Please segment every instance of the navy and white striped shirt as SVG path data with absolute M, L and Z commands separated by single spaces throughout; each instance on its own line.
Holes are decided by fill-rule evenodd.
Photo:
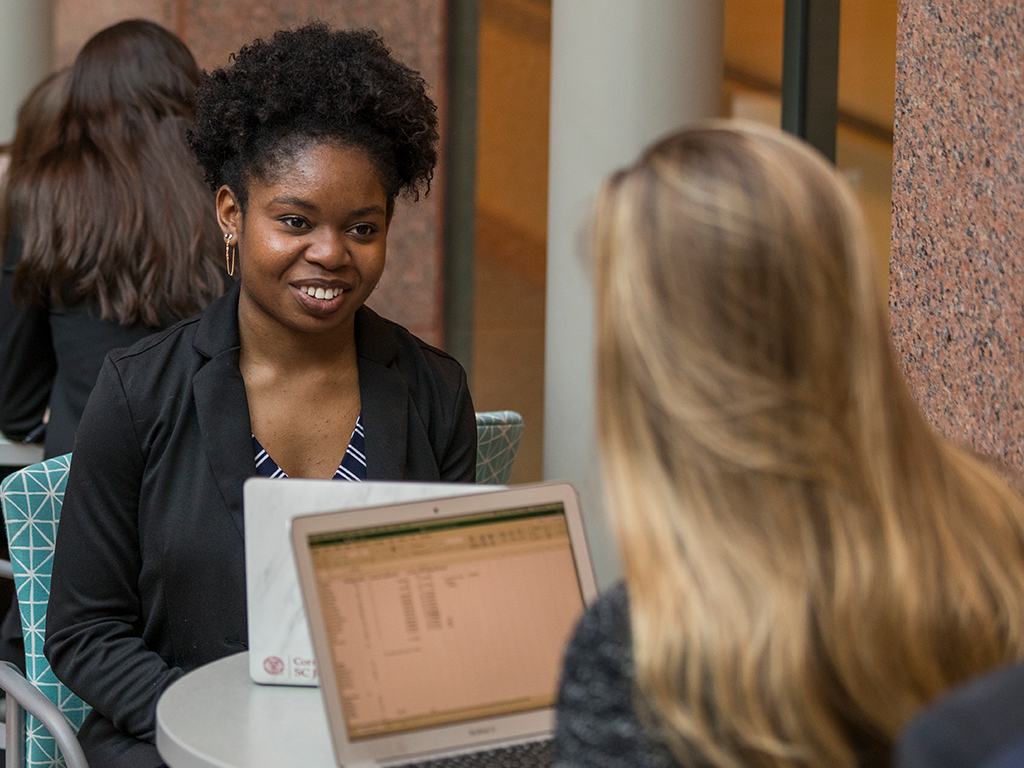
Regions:
M 360 413 L 344 456 L 332 479 L 336 480 L 357 481 L 364 481 L 367 477 L 364 436 Z M 256 472 L 258 476 L 273 478 L 288 478 L 287 474 L 272 459 L 253 434 L 252 439 L 255 456 Z

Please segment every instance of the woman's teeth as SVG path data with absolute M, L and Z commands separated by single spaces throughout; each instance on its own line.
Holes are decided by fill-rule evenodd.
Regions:
M 317 299 L 331 300 L 342 293 L 342 289 L 338 288 L 329 288 L 315 287 L 317 288 L 306 286 L 308 287 L 299 288 L 308 295 Z

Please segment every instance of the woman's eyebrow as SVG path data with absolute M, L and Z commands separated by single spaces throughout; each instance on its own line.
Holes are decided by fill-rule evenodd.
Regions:
M 319 211 L 318 207 L 310 201 L 291 195 L 281 195 L 270 200 L 269 205 L 278 205 L 298 207 L 310 211 Z
M 350 216 L 362 216 L 378 214 L 384 214 L 386 213 L 384 208 L 378 205 L 373 205 L 353 210 L 350 212 Z
M 319 212 L 319 207 L 314 203 L 305 199 L 291 195 L 281 195 L 271 199 L 268 205 L 272 206 L 277 205 L 289 207 L 295 207 L 312 212 Z M 357 217 L 371 215 L 386 215 L 385 209 L 379 205 L 371 205 L 349 211 L 349 217 Z

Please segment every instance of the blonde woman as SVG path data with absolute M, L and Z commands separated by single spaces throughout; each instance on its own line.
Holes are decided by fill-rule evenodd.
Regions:
M 957 682 L 1024 656 L 1024 504 L 984 463 L 938 436 L 917 409 L 895 362 L 864 225 L 850 191 L 829 164 L 805 144 L 778 131 L 731 123 L 715 123 L 671 135 L 606 183 L 597 204 L 594 239 L 598 326 L 598 417 L 607 495 L 624 564 L 625 586 L 610 591 L 585 615 L 567 652 L 557 732 L 561 766 L 886 766 L 897 731 L 917 709 Z

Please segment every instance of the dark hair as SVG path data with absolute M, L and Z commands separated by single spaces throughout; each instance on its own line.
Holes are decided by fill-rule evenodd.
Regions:
M 436 107 L 427 95 L 422 76 L 393 58 L 378 34 L 367 30 L 334 30 L 318 21 L 297 29 L 279 31 L 268 41 L 258 39 L 232 56 L 232 65 L 203 75 L 197 95 L 197 120 L 188 138 L 214 192 L 225 184 L 233 190 L 244 212 L 247 204 L 247 185 L 251 179 L 267 180 L 283 162 L 311 142 L 329 141 L 360 148 L 370 156 L 388 197 L 389 214 L 396 196 L 404 192 L 417 199 L 421 186 L 428 192 L 437 158 L 436 146 L 438 138 Z
M 37 157 L 41 148 L 46 146 L 58 124 L 57 119 L 64 103 L 69 70 L 65 68 L 49 75 L 36 85 L 19 107 L 16 124 L 16 132 L 9 149 L 10 159 L 2 194 L 0 194 L 0 248 L 5 246 L 10 235 L 13 215 L 13 190 Z
M 131 19 L 102 30 L 85 44 L 72 67 L 58 129 L 13 191 L 15 215 L 24 235 L 24 247 L 12 288 L 19 301 L 60 305 L 95 301 L 103 318 L 126 324 L 140 323 L 156 327 L 195 314 L 224 290 L 223 276 L 219 268 L 220 233 L 198 169 L 185 143 L 185 132 L 192 118 L 199 70 L 188 48 L 170 32 L 149 21 Z

